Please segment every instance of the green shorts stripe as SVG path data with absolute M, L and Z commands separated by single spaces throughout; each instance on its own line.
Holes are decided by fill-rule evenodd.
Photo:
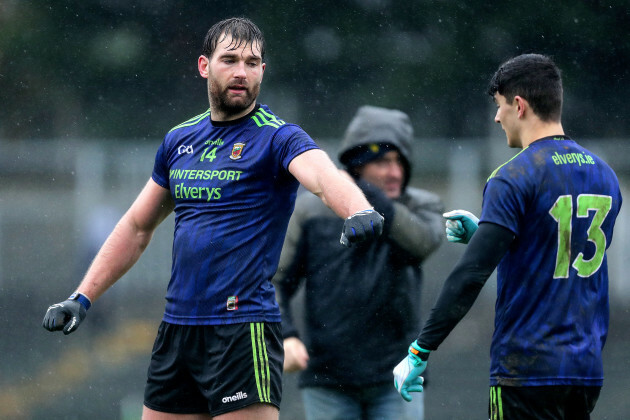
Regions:
M 144 405 L 156 411 L 179 414 L 209 413 L 214 417 L 242 409 L 250 405 L 260 403 L 270 404 L 279 408 L 281 404 L 283 355 L 281 323 L 249 322 L 221 325 L 180 325 L 161 322 L 154 345 L 145 392 Z
M 490 386 L 489 415 L 490 420 L 526 420 L 543 418 L 554 419 L 589 419 L 600 393 L 600 387 L 586 386 L 562 385 L 558 386 L 551 385 L 547 386 Z
M 250 323 L 250 327 L 252 346 L 252 352 L 256 384 L 259 398 L 261 402 L 270 402 L 270 382 L 269 363 L 264 335 L 264 324 L 260 323 Z
M 266 342 L 264 334 L 264 324 L 260 323 L 258 325 L 262 334 L 262 347 L 264 358 L 263 360 L 265 361 L 264 366 L 265 369 L 264 376 L 266 378 L 265 383 L 266 395 L 267 399 L 266 402 L 269 402 L 270 389 L 271 385 L 271 378 L 269 370 L 269 358 L 268 358 Z
M 501 386 L 491 386 L 490 389 L 490 420 L 504 420 L 503 413 L 503 406 L 501 396 Z

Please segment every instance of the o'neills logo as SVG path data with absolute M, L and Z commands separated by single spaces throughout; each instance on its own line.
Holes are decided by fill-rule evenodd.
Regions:
M 239 392 L 232 396 L 223 397 L 222 402 L 223 403 L 233 402 L 247 398 L 247 393 L 240 391 Z
M 241 159 L 245 143 L 238 142 L 240 143 L 234 143 L 230 157 L 230 159 L 235 160 Z

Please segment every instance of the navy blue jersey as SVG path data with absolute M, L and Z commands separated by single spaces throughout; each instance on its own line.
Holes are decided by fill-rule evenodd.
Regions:
M 164 322 L 185 325 L 210 325 L 249 322 L 280 322 L 280 314 L 271 280 L 276 270 L 289 218 L 293 210 L 299 182 L 288 172 L 289 163 L 298 155 L 318 146 L 301 128 L 278 119 L 264 104 L 239 120 L 228 122 L 212 122 L 209 111 L 175 127 L 166 136 L 157 153 L 152 178 L 159 185 L 170 190 L 175 203 L 175 221 L 171 278 L 168 286 Z
M 619 212 L 622 200 L 616 175 L 604 161 L 565 136 L 543 138 L 534 142 L 493 173 L 485 186 L 480 223 L 490 222 L 509 229 L 516 237 L 497 269 L 497 293 L 495 327 L 491 350 L 491 386 L 525 386 L 564 385 L 601 386 L 603 381 L 602 350 L 607 336 L 609 311 L 606 251 L 611 242 L 615 220 Z

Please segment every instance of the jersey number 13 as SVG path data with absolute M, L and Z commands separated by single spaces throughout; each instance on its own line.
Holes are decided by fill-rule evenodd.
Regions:
M 590 210 L 595 212 L 587 232 L 587 240 L 594 244 L 595 251 L 591 259 L 586 260 L 582 252 L 578 254 L 571 265 L 577 270 L 578 277 L 588 277 L 594 274 L 601 266 L 606 251 L 606 235 L 602 229 L 602 225 L 612 207 L 612 197 L 604 195 L 582 194 L 577 197 L 577 206 L 576 217 L 589 217 Z M 571 195 L 561 195 L 556 201 L 549 212 L 558 225 L 558 245 L 554 275 L 554 278 L 568 278 L 569 274 L 571 255 L 572 218 L 574 213 L 573 204 L 573 199 Z

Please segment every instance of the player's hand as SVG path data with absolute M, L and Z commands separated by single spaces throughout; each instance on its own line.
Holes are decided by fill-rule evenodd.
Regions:
M 50 331 L 57 331 L 62 330 L 65 335 L 75 331 L 86 316 L 87 310 L 91 305 L 90 301 L 85 295 L 78 293 L 73 293 L 68 299 L 60 303 L 51 305 L 48 309 L 43 320 L 43 327 Z
M 302 341 L 296 337 L 290 337 L 285 339 L 283 344 L 284 350 L 284 363 L 283 370 L 286 372 L 294 372 L 306 369 L 308 363 L 309 357 L 307 350 Z
M 451 242 L 466 244 L 469 242 L 478 227 L 479 219 L 473 214 L 464 210 L 455 210 L 442 214 L 447 219 L 445 223 L 447 240 Z
M 384 222 L 383 216 L 373 209 L 360 211 L 345 219 L 340 241 L 340 243 L 348 247 L 355 243 L 361 242 L 379 237 L 382 234 Z
M 409 346 L 408 355 L 393 369 L 394 379 L 394 385 L 404 400 L 409 402 L 413 400 L 409 392 L 422 392 L 424 379 L 421 375 L 426 368 L 428 358 L 430 351 L 423 349 L 415 341 Z

